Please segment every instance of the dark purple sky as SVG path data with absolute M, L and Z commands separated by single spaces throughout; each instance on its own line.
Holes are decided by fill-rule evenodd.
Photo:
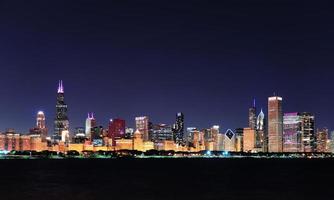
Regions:
M 56 90 L 58 79 L 64 79 L 66 101 L 68 105 L 71 127 L 83 126 L 87 112 L 94 111 L 99 123 L 105 126 L 110 118 L 119 117 L 126 119 L 129 125 L 133 125 L 134 117 L 140 115 L 147 115 L 155 122 L 173 123 L 177 111 L 185 112 L 187 126 L 194 126 L 202 128 L 217 124 L 221 125 L 223 129 L 247 126 L 248 109 L 254 96 L 258 99 L 258 106 L 267 110 L 267 97 L 276 92 L 284 98 L 284 112 L 307 111 L 316 113 L 317 127 L 326 126 L 333 129 L 334 67 L 334 12 L 329 2 L 283 1 L 222 1 L 162 1 L 99 1 L 51 1 L 9 1 L 0 1 L 0 130 L 12 127 L 24 132 L 34 125 L 36 112 L 43 109 L 46 113 L 49 128 L 53 128 L 53 117 L 55 113 Z

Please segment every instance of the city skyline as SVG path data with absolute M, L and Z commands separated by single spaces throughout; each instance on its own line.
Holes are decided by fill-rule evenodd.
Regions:
M 236 127 L 223 127 L 217 123 L 213 123 L 205 127 L 193 126 L 187 126 L 187 121 L 184 121 L 184 113 L 180 112 L 176 112 L 176 122 L 167 123 L 165 122 L 158 122 L 153 119 L 151 119 L 149 115 L 139 115 L 135 117 L 129 121 L 125 120 L 128 117 L 120 117 L 110 118 L 107 120 L 103 120 L 103 122 L 99 122 L 95 117 L 95 112 L 86 112 L 86 118 L 83 118 L 81 125 L 74 125 L 69 122 L 70 120 L 67 114 L 67 108 L 68 106 L 65 102 L 65 92 L 63 82 L 62 80 L 59 80 L 57 90 L 56 112 L 54 112 L 55 118 L 51 118 L 51 125 L 48 126 L 47 119 L 43 110 L 39 110 L 34 117 L 37 116 L 37 123 L 35 127 L 33 125 L 26 130 L 22 132 L 18 131 L 15 127 L 8 127 L 5 129 L 0 131 L 4 132 L 9 129 L 13 129 L 19 132 L 24 134 L 29 132 L 33 128 L 40 128 L 40 119 L 43 118 L 43 125 L 44 129 L 49 130 L 55 129 L 55 132 L 51 131 L 50 136 L 56 135 L 60 136 L 62 134 L 58 130 L 58 125 L 56 126 L 54 125 L 59 123 L 59 120 L 65 120 L 65 129 L 63 130 L 68 130 L 70 135 L 74 136 L 76 129 L 81 127 L 85 129 L 85 134 L 89 135 L 87 127 L 94 128 L 94 126 L 101 126 L 107 129 L 110 128 L 110 123 L 114 120 L 124 120 L 124 124 L 129 128 L 135 128 L 137 123 L 137 119 L 147 118 L 147 122 L 155 124 L 161 124 L 170 125 L 173 130 L 178 130 L 177 126 L 179 117 L 181 117 L 182 121 L 182 139 L 185 135 L 185 129 L 195 127 L 199 130 L 215 126 L 217 126 L 227 131 L 232 129 L 235 130 L 241 127 L 248 127 L 251 129 L 261 131 L 262 129 L 266 129 L 270 130 L 270 126 L 266 127 L 268 124 L 265 119 L 270 115 L 268 112 L 264 115 L 263 110 L 269 110 L 267 107 L 259 109 L 256 103 L 257 99 L 253 97 L 251 106 L 249 106 L 248 113 L 245 111 L 244 115 L 248 122 L 248 126 L 247 126 L 247 122 L 245 125 Z M 285 112 L 282 107 L 284 107 L 283 98 L 278 96 L 274 93 L 274 96 L 268 97 L 268 108 L 271 104 L 270 103 L 273 99 L 278 99 L 280 103 L 281 120 L 280 137 L 283 137 L 283 115 L 288 115 L 296 113 L 301 113 L 306 114 L 309 112 Z M 320 127 L 322 126 L 315 126 L 315 128 L 328 128 L 328 126 Z M 91 120 L 94 120 L 93 125 L 89 124 Z M 64 105 L 66 110 L 65 112 L 63 109 Z M 281 138 L 282 143 L 284 138 Z M 104 121 L 108 121 L 105 124 Z M 262 125 L 262 128 L 258 128 Z M 279 145 L 283 147 L 283 144 Z M 146 138 L 149 136 L 145 136 Z
M 334 71 L 334 13 L 331 1 L 297 0 L 229 0 L 211 1 L 103 0 L 98 1 L 88 0 L 75 1 L 67 0 L 47 1 L 0 0 L 0 143 L 1 199 L 72 199 L 132 199 L 140 200 L 253 199 L 331 199 L 331 184 L 326 183 L 334 178 L 331 170 L 334 160 L 334 87 L 333 83 Z

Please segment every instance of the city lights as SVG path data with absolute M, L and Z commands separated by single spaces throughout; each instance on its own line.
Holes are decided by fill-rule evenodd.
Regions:
M 67 111 L 68 107 L 65 101 L 64 85 L 63 81 L 59 81 L 58 86 L 56 104 L 56 111 L 54 123 L 54 131 L 49 134 L 46 125 L 46 118 L 43 111 L 37 111 L 36 127 L 31 128 L 28 134 L 16 133 L 14 129 L 9 129 L 0 135 L 0 154 L 9 156 L 22 155 L 34 156 L 34 152 L 54 152 L 59 158 L 59 154 L 71 157 L 85 157 L 93 154 L 97 158 L 119 156 L 148 157 L 196 157 L 200 156 L 221 158 L 240 157 L 278 157 L 282 158 L 301 157 L 331 157 L 334 145 L 327 128 L 316 129 L 314 125 L 314 114 L 303 112 L 283 113 L 283 98 L 276 96 L 268 98 L 268 121 L 262 109 L 257 113 L 255 99 L 248 112 L 249 127 L 222 130 L 222 126 L 214 125 L 210 128 L 185 127 L 185 115 L 180 112 L 176 113 L 175 123 L 170 125 L 164 123 L 154 124 L 148 116 L 140 116 L 135 118 L 135 127 L 127 127 L 126 121 L 120 118 L 110 119 L 106 127 L 97 123 L 92 111 L 88 113 L 85 123 L 85 127 L 78 127 L 72 132 L 70 128 L 70 122 Z

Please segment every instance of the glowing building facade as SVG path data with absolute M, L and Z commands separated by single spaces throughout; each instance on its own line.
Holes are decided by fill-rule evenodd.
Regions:
M 236 151 L 236 134 L 230 129 L 229 129 L 225 132 L 224 137 L 224 149 L 225 151 L 229 151 L 233 152 Z
M 116 146 L 116 140 L 120 139 L 125 138 L 125 122 L 126 124 L 125 120 L 116 118 L 118 119 L 111 119 L 109 123 L 108 136 L 108 137 L 112 139 L 112 145 L 115 146 Z
M 317 144 L 316 147 L 316 152 L 323 153 L 327 152 L 329 151 L 328 142 L 327 142 L 329 138 L 329 133 L 327 128 L 322 128 L 324 129 L 319 129 L 317 130 L 316 139 Z
M 251 152 L 255 150 L 256 131 L 254 129 L 250 128 L 244 128 L 243 131 L 243 151 L 246 152 Z
M 255 147 L 259 150 L 261 149 L 262 152 L 267 152 L 267 140 L 266 129 L 265 116 L 262 110 L 262 108 L 257 118 L 256 127 L 256 136 Z
M 45 115 L 43 111 L 39 111 L 37 114 L 36 121 L 36 127 L 39 131 L 42 138 L 42 141 L 45 142 L 48 134 L 48 130 L 46 126 L 46 119 Z
M 85 125 L 85 134 L 87 138 L 91 138 L 91 132 L 93 127 L 97 126 L 96 121 L 94 117 L 94 114 L 92 113 L 88 113 L 88 114 Z
M 156 142 L 165 141 L 173 141 L 173 134 L 172 127 L 166 124 L 155 124 L 157 125 L 153 125 L 152 140 L 152 141 Z
M 54 122 L 54 131 L 53 138 L 52 138 L 55 143 L 59 142 L 60 140 L 64 139 L 64 134 L 68 134 L 69 130 L 69 121 L 67 113 L 67 105 L 64 100 L 64 91 L 63 82 L 61 81 L 59 81 L 58 89 L 57 94 L 56 112 L 56 116 Z
M 173 127 L 174 139 L 175 143 L 180 144 L 185 144 L 184 135 L 185 126 L 184 123 L 184 114 L 180 112 L 176 114 L 176 122 Z
M 282 97 L 274 96 L 268 98 L 268 151 L 271 152 L 283 152 L 283 122 L 282 101 Z
M 283 125 L 284 129 L 283 134 L 283 151 L 286 152 L 302 152 L 302 122 L 301 117 L 299 113 L 285 113 L 283 119 Z
M 305 113 L 301 113 L 302 127 L 302 148 L 303 152 L 315 152 L 316 150 L 316 144 L 315 125 L 315 116 L 310 113 L 304 112 Z
M 252 107 L 249 108 L 249 128 L 254 129 L 256 129 L 256 119 L 257 121 L 256 114 L 256 103 L 255 98 L 252 106 Z
M 143 140 L 145 141 L 149 141 L 149 118 L 146 116 L 142 116 L 140 117 L 136 117 L 135 122 L 136 120 L 136 130 L 138 130 L 143 136 Z

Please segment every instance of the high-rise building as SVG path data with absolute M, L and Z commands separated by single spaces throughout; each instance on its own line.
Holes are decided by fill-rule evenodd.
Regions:
M 125 130 L 125 138 L 127 139 L 131 139 L 132 138 L 134 133 L 134 129 L 132 128 L 127 127 Z
M 46 140 L 46 138 L 48 134 L 48 130 L 46 126 L 46 120 L 45 115 L 43 111 L 39 111 L 37 114 L 36 121 L 36 127 L 40 132 L 41 137 L 43 142 L 47 141 Z
M 305 152 L 315 152 L 316 150 L 316 144 L 315 125 L 315 116 L 310 113 L 304 112 L 305 113 L 301 113 L 302 127 L 302 151 Z
M 46 127 L 46 120 L 45 115 L 43 111 L 39 111 L 37 114 L 36 123 L 36 127 L 41 129 L 45 129 Z
M 256 115 L 256 102 L 254 98 L 252 107 L 249 108 L 249 127 L 252 129 L 256 129 L 256 124 L 257 120 Z
M 283 137 L 283 123 L 282 102 L 282 97 L 274 96 L 268 98 L 268 151 L 271 152 L 283 152 L 282 135 Z
M 283 125 L 284 129 L 283 134 L 283 151 L 286 152 L 302 152 L 302 122 L 301 117 L 299 113 L 285 113 L 283 119 Z
M 6 150 L 6 146 L 5 148 L 6 144 L 6 135 L 1 133 L 0 134 L 0 151 L 2 151 Z
M 140 116 L 142 117 L 137 117 L 135 118 L 136 124 L 136 130 L 138 130 L 143 136 L 143 140 L 145 141 L 149 141 L 149 118 L 146 116 Z
M 96 119 L 95 121 L 94 114 L 92 113 L 88 113 L 88 114 L 85 125 L 85 134 L 87 138 L 90 138 L 91 136 L 91 129 L 96 126 L 97 126 Z
M 329 152 L 334 153 L 334 131 L 331 131 L 330 134 L 330 143 L 328 149 L 329 147 L 328 151 L 329 149 Z
M 103 126 L 96 126 L 92 128 L 91 138 L 91 142 L 92 142 L 94 146 L 103 146 L 104 129 Z
M 58 142 L 61 140 L 64 133 L 68 133 L 69 129 L 69 120 L 67 114 L 67 105 L 64 100 L 64 91 L 63 82 L 61 81 L 59 81 L 58 89 L 57 94 L 56 113 L 56 115 L 54 123 L 54 130 L 53 141 L 57 143 Z
M 236 134 L 235 138 L 236 136 L 235 148 L 237 152 L 242 152 L 243 150 L 243 139 L 244 129 L 242 128 L 237 128 L 235 131 L 235 136 Z
M 116 140 L 119 139 L 125 138 L 125 120 L 117 118 L 115 119 L 111 119 L 109 123 L 108 136 L 108 137 L 112 139 L 112 145 L 115 146 L 116 146 Z
M 243 151 L 246 152 L 251 152 L 255 150 L 256 149 L 255 147 L 256 131 L 254 129 L 250 128 L 244 128 L 243 133 Z
M 267 152 L 267 139 L 266 131 L 265 126 L 266 128 L 265 121 L 265 116 L 262 109 L 257 118 L 256 129 L 256 140 L 255 145 L 257 149 L 262 149 L 262 152 Z
M 213 143 L 213 150 L 215 151 L 219 151 L 223 150 L 223 138 L 222 134 L 218 133 L 221 131 L 219 131 L 220 127 L 217 125 L 215 125 L 211 127 L 210 131 L 212 135 Z
M 233 152 L 236 151 L 236 144 L 235 146 L 236 138 L 236 134 L 230 129 L 229 129 L 225 132 L 224 137 L 224 149 L 225 151 L 229 151 Z
M 328 151 L 327 142 L 327 141 L 329 137 L 327 136 L 329 136 L 328 129 L 326 128 L 322 128 L 324 129 L 317 129 L 316 140 L 317 144 L 316 147 L 316 151 L 320 153 L 323 153 Z
M 183 145 L 185 144 L 184 133 L 184 114 L 182 112 L 178 112 L 176 116 L 176 122 L 173 127 L 174 139 L 176 144 L 180 144 Z
M 198 129 L 195 127 L 187 127 L 186 132 L 186 141 L 188 145 L 189 147 L 189 145 L 191 146 L 194 140 L 194 133 L 198 132 Z
M 155 124 L 157 125 L 153 125 L 153 128 L 152 141 L 156 142 L 167 141 L 173 141 L 173 134 L 172 127 L 170 125 L 164 124 Z
M 74 137 L 72 138 L 72 142 L 75 144 L 81 144 L 85 143 L 85 142 L 87 138 L 85 132 L 85 127 L 76 127 L 74 131 Z

